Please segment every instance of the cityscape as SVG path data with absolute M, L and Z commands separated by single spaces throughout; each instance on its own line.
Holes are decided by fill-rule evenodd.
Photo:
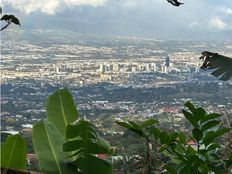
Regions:
M 232 168 L 232 17 L 232 1 L 169 0 L 37 0 L 3 0 L 0 6 L 1 24 L 1 56 L 0 63 L 1 79 L 0 84 L 1 150 L 1 174 L 73 174 L 77 173 L 86 174 L 232 174 Z
M 194 103 L 205 107 L 212 112 L 232 112 L 232 96 L 230 95 L 232 91 L 232 84 L 231 80 L 224 82 L 218 80 L 210 75 L 210 72 L 206 72 L 200 69 L 201 62 L 199 61 L 200 53 L 205 50 L 215 50 L 227 56 L 232 56 L 232 43 L 226 42 L 212 43 L 208 42 L 186 41 L 169 41 L 138 38 L 116 37 L 102 37 L 77 35 L 73 38 L 71 33 L 68 32 L 58 40 L 50 36 L 56 31 L 37 31 L 38 40 L 30 40 L 35 35 L 35 31 L 25 31 L 17 32 L 13 31 L 2 35 L 4 41 L 2 45 L 1 72 L 1 107 L 2 131 L 16 133 L 26 128 L 31 128 L 32 124 L 45 117 L 45 103 L 47 96 L 60 88 L 66 87 L 70 89 L 75 99 L 81 117 L 92 120 L 96 120 L 100 122 L 106 118 L 114 120 L 130 118 L 138 120 L 146 118 L 155 118 L 161 120 L 162 123 L 168 122 L 174 127 L 182 127 L 184 123 L 182 119 L 181 109 L 185 101 L 193 101 Z M 50 35 L 47 40 L 40 39 L 40 35 L 44 37 Z M 100 130 L 105 128 L 99 123 Z M 109 128 L 107 131 L 112 132 Z

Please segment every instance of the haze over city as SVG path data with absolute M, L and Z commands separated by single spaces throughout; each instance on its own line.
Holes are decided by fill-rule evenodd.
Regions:
M 1 89 L 1 173 L 16 172 L 55 174 L 83 173 L 88 174 L 188 174 L 232 174 L 232 168 L 232 68 L 232 0 L 164 0 L 2 0 L 1 37 L 1 79 L 0 83 Z

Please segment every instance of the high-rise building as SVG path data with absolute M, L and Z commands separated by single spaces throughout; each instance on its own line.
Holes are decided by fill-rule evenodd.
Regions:
M 136 72 L 137 71 L 137 67 L 136 66 L 132 66 L 131 70 L 132 72 Z
M 161 73 L 167 73 L 167 66 L 161 66 Z
M 151 63 L 151 67 L 152 71 L 156 71 L 157 70 L 157 66 L 156 63 Z
M 118 70 L 119 72 L 119 64 L 115 63 L 114 65 L 113 63 L 113 71 L 117 72 Z
M 146 67 L 146 71 L 149 72 L 151 71 L 151 64 L 147 64 Z
M 103 73 L 105 72 L 105 65 L 104 64 L 100 64 L 100 66 L 99 71 Z
M 165 59 L 165 66 L 168 67 L 170 66 L 170 57 L 168 55 Z
M 110 64 L 106 64 L 105 66 L 104 64 L 104 72 L 109 72 L 111 68 L 110 69 Z

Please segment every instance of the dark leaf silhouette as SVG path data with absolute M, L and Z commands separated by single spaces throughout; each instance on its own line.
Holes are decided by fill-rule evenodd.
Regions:
M 169 3 L 173 5 L 173 6 L 177 6 L 177 7 L 185 3 L 182 3 L 176 0 L 167 0 L 168 2 Z
M 199 59 L 204 61 L 201 67 L 202 69 L 206 70 L 211 69 L 215 69 L 211 74 L 216 77 L 217 77 L 221 80 L 225 80 L 224 81 L 231 79 L 232 75 L 232 58 L 221 55 L 217 53 L 207 52 L 209 51 L 205 51 L 201 53 L 203 54 L 202 55 Z
M 20 22 L 18 18 L 17 18 L 13 15 L 3 15 L 1 19 L 1 20 L 5 20 L 7 22 L 11 22 L 15 24 L 20 26 Z

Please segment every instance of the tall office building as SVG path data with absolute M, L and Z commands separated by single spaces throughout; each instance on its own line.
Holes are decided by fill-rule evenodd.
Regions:
M 161 73 L 167 73 L 167 66 L 161 66 Z
M 165 59 L 165 66 L 168 67 L 170 66 L 170 57 L 168 55 Z
M 104 64 L 100 64 L 100 66 L 99 71 L 103 73 L 105 72 L 105 65 Z
M 104 72 L 109 72 L 111 70 L 110 66 L 111 68 L 110 64 L 105 64 L 104 67 Z
M 113 63 L 113 71 L 117 71 L 115 72 L 119 71 L 119 64 L 115 63 L 114 65 Z
M 146 71 L 149 72 L 151 71 L 151 64 L 147 64 L 146 67 Z

